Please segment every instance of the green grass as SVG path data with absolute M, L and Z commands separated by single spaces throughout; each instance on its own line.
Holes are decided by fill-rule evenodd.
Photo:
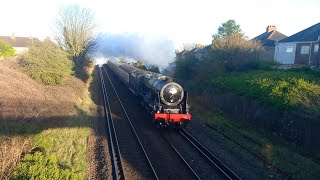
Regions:
M 250 98 L 259 100 L 265 103 L 275 106 L 278 110 L 298 108 L 297 107 L 307 108 L 319 111 L 320 99 L 320 73 L 316 71 L 304 69 L 294 69 L 290 70 L 263 70 L 240 73 L 233 73 L 217 77 L 211 80 L 211 85 L 220 88 L 233 92 L 240 95 L 244 95 Z
M 227 134 L 235 139 L 242 144 L 258 153 L 273 163 L 278 166 L 283 170 L 293 176 L 294 179 L 316 179 L 319 175 L 320 169 L 320 165 L 316 163 L 309 157 L 303 154 L 303 151 L 300 152 L 290 145 L 285 142 L 275 138 L 262 131 L 258 131 L 253 128 L 244 126 L 244 125 L 232 120 L 228 118 L 222 114 L 214 111 L 209 111 L 192 115 L 204 123 L 208 123 L 214 125 Z M 261 147 L 244 139 L 228 127 L 234 129 L 256 141 L 264 145 Z
M 18 170 L 14 172 L 11 178 L 12 179 L 58 179 L 81 179 L 81 175 L 80 177 L 79 174 L 74 173 L 74 171 L 69 168 L 65 168 L 60 166 L 56 157 L 52 155 L 45 155 L 41 152 L 36 152 L 33 154 L 27 154 L 21 161 L 18 165 Z
M 87 147 L 87 140 L 91 128 L 91 124 L 94 119 L 94 112 L 93 103 L 90 97 L 90 93 L 86 91 L 81 99 L 77 103 L 73 113 L 69 117 L 64 128 L 51 128 L 43 130 L 39 129 L 35 130 L 35 132 L 41 131 L 40 133 L 33 135 L 32 141 L 33 147 L 37 147 L 44 150 L 44 152 L 40 154 L 35 154 L 26 156 L 18 163 L 17 168 L 13 175 L 13 178 L 17 177 L 17 179 L 24 177 L 34 177 L 38 178 L 40 177 L 56 179 L 63 179 L 66 177 L 73 179 L 86 179 L 87 165 L 86 157 Z

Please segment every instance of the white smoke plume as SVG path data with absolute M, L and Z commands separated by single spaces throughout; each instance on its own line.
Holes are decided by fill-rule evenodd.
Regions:
M 174 61 L 175 54 L 174 53 L 174 45 L 172 41 L 167 38 L 160 36 L 143 35 L 136 33 L 128 34 L 130 33 L 116 34 L 108 34 L 101 34 L 97 37 L 98 43 L 97 56 L 109 58 L 107 57 L 123 57 L 131 59 L 139 60 L 143 62 L 147 65 L 156 65 L 160 67 L 166 67 L 169 63 Z

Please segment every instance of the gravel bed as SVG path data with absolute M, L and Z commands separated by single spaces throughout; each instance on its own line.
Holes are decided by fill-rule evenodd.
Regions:
M 226 179 L 221 175 L 219 170 L 196 149 L 196 148 L 181 135 L 177 132 L 168 130 L 169 131 L 167 131 L 163 133 L 164 135 L 183 156 L 183 157 L 193 169 L 200 178 L 201 179 Z
M 112 119 L 114 123 L 115 128 L 121 154 L 122 164 L 124 171 L 125 177 L 128 179 L 152 179 L 153 177 L 152 172 L 140 146 L 125 115 L 115 93 L 107 76 L 103 70 L 104 79 L 106 86 L 106 90 L 108 95 L 110 107 L 112 114 Z
M 243 179 L 284 179 L 280 175 L 274 172 L 274 170 L 269 167 L 267 167 L 259 160 L 258 160 L 246 151 L 239 146 L 229 141 L 219 134 L 210 129 L 206 126 L 200 123 L 197 119 L 193 119 L 191 126 L 187 130 L 198 140 L 206 146 L 209 150 Z
M 93 179 L 112 180 L 112 169 L 111 158 L 109 149 L 109 145 L 107 132 L 105 124 L 105 120 L 103 103 L 101 87 L 100 80 L 99 76 L 95 76 L 91 85 L 92 85 L 97 92 L 92 93 L 94 102 L 97 106 L 96 119 L 93 123 L 93 130 L 88 138 L 88 150 L 87 154 L 88 170 L 88 179 Z M 96 73 L 100 73 L 97 70 Z

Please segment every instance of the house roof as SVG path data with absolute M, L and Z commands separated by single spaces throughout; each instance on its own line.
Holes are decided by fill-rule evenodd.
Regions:
M 281 42 L 298 42 L 313 41 L 317 41 L 320 35 L 320 23 L 318 23 L 314 25 L 295 34 L 287 38 L 280 41 Z
M 27 47 L 37 38 L 27 37 L 22 37 L 6 36 L 0 36 L 0 40 L 2 40 L 6 42 L 12 46 L 13 47 Z
M 265 32 L 258 36 L 252 39 L 258 41 L 260 41 L 261 42 L 263 46 L 275 46 L 275 43 L 287 37 L 287 36 L 275 30 L 274 31 L 266 32 Z

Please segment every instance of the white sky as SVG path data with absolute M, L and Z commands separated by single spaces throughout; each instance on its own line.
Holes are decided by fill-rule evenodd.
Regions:
M 105 32 L 117 33 L 130 32 L 138 32 L 150 35 L 164 35 L 172 39 L 175 44 L 176 48 L 182 47 L 182 43 L 193 43 L 210 44 L 212 34 L 216 33 L 218 28 L 221 24 L 229 19 L 234 19 L 249 38 L 252 38 L 264 32 L 267 25 L 276 25 L 279 31 L 289 36 L 310 26 L 320 22 L 320 0 L 223 0 L 219 1 L 211 0 L 122 0 L 56 0 L 0 0 L 0 35 L 10 35 L 13 33 L 17 36 L 33 36 L 41 38 L 48 36 L 52 36 L 54 21 L 59 9 L 63 5 L 74 4 L 78 4 L 82 7 L 90 8 L 95 11 L 97 20 L 99 27 L 98 32 Z

